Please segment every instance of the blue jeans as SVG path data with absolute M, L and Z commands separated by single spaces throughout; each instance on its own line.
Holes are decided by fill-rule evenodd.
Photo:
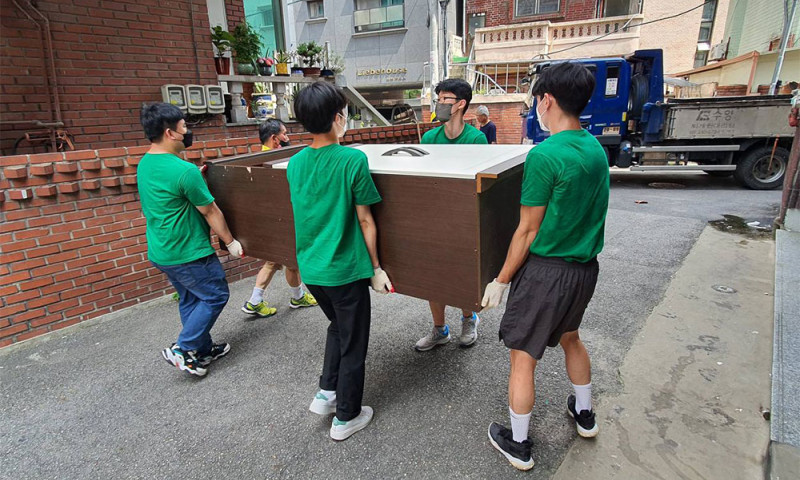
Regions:
M 200 354 L 208 353 L 212 346 L 210 331 L 229 298 L 229 290 L 224 270 L 216 255 L 211 255 L 188 263 L 175 265 L 153 265 L 165 274 L 180 296 L 179 305 L 180 316 L 183 327 L 176 342 L 183 351 L 196 351 Z

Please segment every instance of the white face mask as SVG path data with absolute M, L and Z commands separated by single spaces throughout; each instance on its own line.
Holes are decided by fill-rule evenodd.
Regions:
M 339 126 L 340 131 L 338 133 L 338 137 L 341 138 L 343 137 L 348 129 L 348 124 L 347 120 L 349 115 L 348 114 L 348 109 L 346 106 L 343 113 L 337 114 L 337 121 L 339 116 L 344 120 L 340 125 L 338 121 L 336 122 Z
M 544 99 L 544 97 L 542 97 L 542 101 L 537 102 L 536 112 L 537 116 L 537 119 L 540 129 L 545 132 L 549 132 L 551 130 L 544 123 L 542 118 L 542 114 L 539 112 L 538 105 L 541 104 Z

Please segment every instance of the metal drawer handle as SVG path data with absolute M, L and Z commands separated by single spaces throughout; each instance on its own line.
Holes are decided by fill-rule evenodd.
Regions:
M 381 156 L 394 156 L 400 153 L 406 153 L 414 157 L 418 157 L 426 155 L 429 155 L 429 152 L 416 147 L 399 147 L 386 152 Z

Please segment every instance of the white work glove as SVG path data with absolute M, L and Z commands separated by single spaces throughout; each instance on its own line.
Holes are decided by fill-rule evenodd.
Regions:
M 370 280 L 372 289 L 381 294 L 386 294 L 394 291 L 394 287 L 390 281 L 388 276 L 384 270 L 379 266 L 374 269 L 374 274 Z
M 481 304 L 484 309 L 487 310 L 496 307 L 501 303 L 504 293 L 509 287 L 510 283 L 501 283 L 495 278 L 491 283 L 487 285 Z
M 243 247 L 238 241 L 234 239 L 230 244 L 226 244 L 226 248 L 231 256 L 239 258 L 244 257 Z

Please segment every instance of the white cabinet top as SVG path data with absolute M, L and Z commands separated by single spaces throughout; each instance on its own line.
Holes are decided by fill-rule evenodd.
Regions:
M 457 145 L 377 144 L 355 146 L 354 148 L 367 153 L 371 174 L 387 174 L 471 179 L 475 179 L 478 173 L 529 152 L 533 145 Z M 407 151 L 400 151 L 392 155 L 384 155 L 396 149 L 413 149 L 421 156 L 413 156 Z M 289 161 L 274 164 L 273 168 L 283 169 L 287 168 Z

